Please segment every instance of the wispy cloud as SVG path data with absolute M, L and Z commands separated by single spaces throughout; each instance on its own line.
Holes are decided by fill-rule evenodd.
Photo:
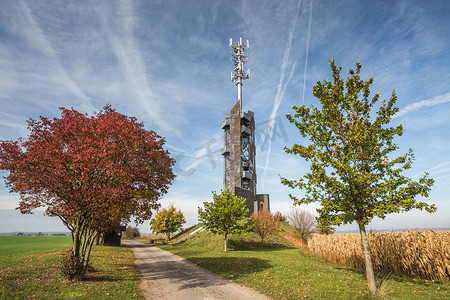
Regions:
M 23 118 L 6 112 L 0 111 L 0 140 L 16 139 L 16 135 L 23 137 L 27 134 L 27 124 Z M 13 134 L 10 133 L 15 133 Z
M 291 50 L 292 42 L 294 35 L 299 12 L 301 3 L 301 0 L 299 0 L 296 13 L 295 18 L 292 25 L 285 51 L 281 67 L 280 76 L 278 85 L 277 89 L 277 93 L 274 100 L 274 104 L 271 115 L 270 120 L 263 135 L 264 136 L 263 141 L 268 135 L 269 139 L 269 143 L 267 152 L 266 157 L 266 161 L 265 168 L 263 173 L 262 182 L 263 187 L 264 185 L 264 180 L 267 173 L 267 169 L 269 165 L 269 160 L 271 149 L 271 139 L 273 131 L 275 118 L 282 99 L 284 95 L 286 88 L 291 80 L 296 66 L 296 62 L 294 62 L 290 70 L 287 80 L 285 82 L 286 70 Z
M 163 113 L 161 103 L 155 100 L 156 96 L 151 90 L 151 85 L 146 70 L 146 66 L 140 49 L 134 35 L 134 31 L 136 27 L 135 20 L 136 20 L 133 2 L 127 1 L 120 1 L 117 8 L 118 14 L 118 24 L 110 22 L 104 26 L 108 38 L 112 47 L 113 52 L 116 57 L 125 78 L 132 85 L 132 90 L 135 94 L 137 99 L 138 105 L 149 115 L 149 119 L 155 124 L 159 126 L 164 130 L 171 131 L 175 130 Z M 103 15 L 103 20 L 106 24 L 106 15 Z
M 418 110 L 424 108 L 438 105 L 450 102 L 450 93 L 446 93 L 448 94 L 440 95 L 436 96 L 430 99 L 425 100 L 413 103 L 407 106 L 403 109 L 398 112 L 392 119 L 397 118 L 402 116 L 410 112 Z
M 25 28 L 23 28 L 27 37 L 32 44 L 42 52 L 49 56 L 53 64 L 54 70 L 52 71 L 58 75 L 55 77 L 59 79 L 59 84 L 64 86 L 75 96 L 80 100 L 82 108 L 88 111 L 92 111 L 94 108 L 89 98 L 80 88 L 77 83 L 69 74 L 63 66 L 56 51 L 42 29 L 38 21 L 34 17 L 28 5 L 24 1 L 20 1 L 21 10 L 29 25 Z
M 425 172 L 430 173 L 432 171 L 440 169 L 438 172 L 435 173 L 440 173 L 442 172 L 449 171 L 449 169 L 444 169 L 443 171 L 441 168 L 445 166 L 450 164 L 450 161 L 448 161 L 443 163 L 442 163 L 431 168 L 426 171 Z M 422 172 L 417 174 L 413 176 L 411 177 L 414 178 L 415 178 L 419 176 L 425 174 Z

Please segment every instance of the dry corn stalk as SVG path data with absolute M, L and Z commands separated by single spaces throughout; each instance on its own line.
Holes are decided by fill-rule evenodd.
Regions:
M 374 269 L 397 273 L 402 273 L 413 276 L 434 280 L 439 280 L 450 278 L 450 231 L 445 231 L 408 230 L 401 232 L 389 232 L 369 233 L 368 237 L 371 250 Z M 361 243 L 359 234 L 343 234 L 323 235 L 315 234 L 308 244 L 309 249 L 314 253 L 330 261 L 343 265 L 348 265 L 360 268 L 364 268 L 364 261 L 361 248 Z

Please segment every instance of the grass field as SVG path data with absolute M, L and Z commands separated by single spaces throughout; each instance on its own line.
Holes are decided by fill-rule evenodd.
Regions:
M 86 280 L 78 282 L 70 282 L 62 278 L 59 272 L 60 260 L 70 248 L 71 242 L 71 237 L 38 236 L 34 237 L 22 236 L 0 236 L 0 299 L 143 299 L 139 293 L 138 285 L 140 278 L 140 272 L 133 266 L 134 257 L 131 250 L 125 247 L 112 247 L 94 246 L 91 259 L 95 271 L 87 274 Z
M 166 245 L 160 247 L 183 257 L 197 264 L 236 282 L 250 287 L 276 299 L 371 299 L 367 287 L 367 282 L 363 271 L 326 262 L 322 259 L 309 253 L 305 248 L 294 247 L 292 243 L 280 236 L 266 238 L 267 242 L 264 249 L 260 249 L 260 239 L 254 234 L 245 234 L 241 236 L 231 236 L 228 247 L 231 251 L 223 252 L 223 237 L 214 235 L 208 231 L 204 231 L 186 242 L 177 246 Z M 383 281 L 381 289 L 385 299 L 450 299 L 450 287 L 449 282 L 434 282 L 401 275 L 391 275 L 383 273 L 377 273 L 378 284 Z

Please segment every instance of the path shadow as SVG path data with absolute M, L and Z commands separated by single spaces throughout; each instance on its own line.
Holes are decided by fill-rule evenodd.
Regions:
M 238 278 L 246 274 L 261 271 L 271 267 L 268 261 L 263 260 L 256 258 L 225 257 L 198 257 L 194 258 L 190 258 L 190 261 L 184 260 L 159 260 L 151 262 L 147 262 L 143 259 L 136 261 L 137 267 L 141 269 L 145 280 L 157 280 L 161 279 L 168 280 L 180 289 L 188 289 L 192 288 L 225 285 L 230 282 L 217 274 L 226 274 L 228 270 L 233 272 L 229 274 L 233 279 Z
M 242 277 L 246 277 L 248 274 L 261 272 L 272 267 L 270 261 L 258 258 L 252 257 L 236 257 L 232 256 L 228 257 L 218 256 L 220 257 L 193 257 L 189 258 L 190 261 L 200 266 L 219 274 L 226 275 L 235 279 Z
M 104 270 L 100 271 L 94 268 L 86 272 L 85 277 L 81 281 L 90 282 L 104 282 L 127 281 L 134 281 L 140 279 L 140 274 L 126 273 L 128 274 L 118 274 L 114 269 L 110 270 Z M 129 264 L 124 264 L 120 267 L 127 269 L 131 269 L 135 268 L 134 262 Z
M 285 244 L 275 242 L 271 241 L 269 242 L 265 242 L 261 247 L 261 242 L 259 241 L 247 241 L 240 239 L 232 240 L 230 239 L 227 244 L 227 248 L 230 250 L 245 251 L 255 251 L 259 250 L 266 251 L 274 250 L 289 249 L 294 249 L 295 247 L 285 245 Z
M 155 244 L 143 243 L 142 241 L 138 241 L 140 242 L 130 245 L 122 244 L 121 247 L 138 248 L 145 248 L 158 246 L 165 245 L 163 244 Z

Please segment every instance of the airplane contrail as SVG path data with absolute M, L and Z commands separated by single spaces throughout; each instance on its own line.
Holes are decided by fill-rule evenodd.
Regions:
M 404 115 L 412 111 L 418 110 L 419 109 L 423 107 L 428 107 L 446 103 L 450 101 L 450 93 L 446 93 L 448 94 L 440 95 L 436 96 L 430 99 L 425 100 L 413 103 L 407 106 L 403 109 L 398 112 L 393 118 L 394 119 Z
M 424 172 L 419 173 L 411 177 L 412 178 L 414 178 L 424 174 L 426 172 L 428 173 L 433 170 L 440 168 L 449 164 L 450 164 L 450 161 L 447 161 L 447 162 L 440 164 L 431 168 Z
M 295 62 L 291 69 L 287 82 L 285 79 L 286 69 L 290 54 L 292 43 L 301 3 L 302 0 L 299 0 L 295 17 L 289 36 L 288 41 L 284 55 L 282 64 L 281 68 L 279 84 L 278 83 L 277 93 L 275 97 L 274 105 L 269 122 L 264 132 L 262 141 L 266 140 L 266 137 L 269 137 L 268 141 L 269 145 L 266 158 L 266 163 L 263 175 L 262 185 L 264 186 L 264 179 L 266 175 L 269 162 L 269 157 L 271 149 L 271 139 L 273 131 L 275 117 L 280 104 L 287 86 L 292 77 L 295 66 Z
M 306 78 L 308 62 L 309 51 L 310 37 L 312 20 L 313 2 L 313 0 L 311 0 L 310 15 L 309 23 L 308 28 L 307 42 L 306 49 L 305 63 L 304 74 L 303 90 L 302 101 L 302 105 L 304 105 L 305 92 L 306 86 Z

